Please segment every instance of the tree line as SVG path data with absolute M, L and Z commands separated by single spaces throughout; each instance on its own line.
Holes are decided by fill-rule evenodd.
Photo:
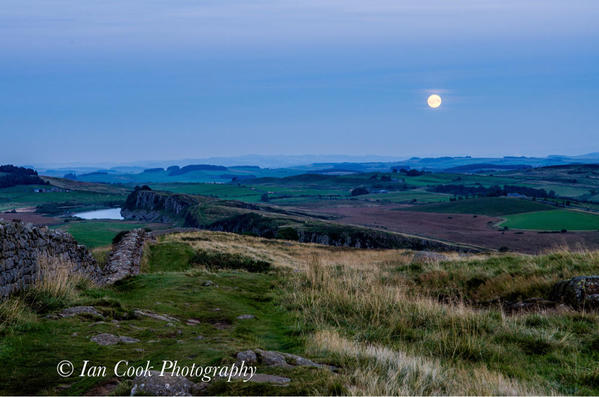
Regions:
M 36 171 L 32 169 L 10 165 L 2 165 L 0 168 L 0 188 L 10 187 L 20 185 L 45 185 L 49 184 L 39 177 Z

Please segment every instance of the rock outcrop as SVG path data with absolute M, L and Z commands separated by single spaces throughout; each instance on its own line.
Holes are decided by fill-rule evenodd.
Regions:
M 20 222 L 0 222 L 0 299 L 27 288 L 41 278 L 46 271 L 54 272 L 58 266 L 68 266 L 68 271 L 78 273 L 99 285 L 110 284 L 128 276 L 138 274 L 143 251 L 144 242 L 147 236 L 143 230 L 137 229 L 126 234 L 119 243 L 114 246 L 105 269 L 100 269 L 96 261 L 85 246 L 79 245 L 70 234 L 57 230 L 51 230 L 46 227 L 38 227 Z
M 42 271 L 41 267 L 45 261 L 59 261 L 63 263 L 68 263 L 73 266 L 71 270 L 84 275 L 95 282 L 100 282 L 102 274 L 94 259 L 86 248 L 76 242 L 70 234 L 56 230 L 50 230 L 46 227 L 37 227 L 19 222 L 0 222 L 0 299 L 29 286 L 41 277 Z
M 207 384 L 203 383 L 197 384 L 182 376 L 175 376 L 167 374 L 162 374 L 158 371 L 150 371 L 149 374 L 136 377 L 133 381 L 133 386 L 131 392 L 131 396 L 140 395 L 163 396 L 186 396 L 199 394 L 207 388 Z
M 295 213 L 271 206 L 256 205 L 230 200 L 221 200 L 205 197 L 154 191 L 142 188 L 138 188 L 129 195 L 121 212 L 125 219 L 171 223 L 208 230 L 247 234 L 268 238 L 274 238 L 336 246 L 381 249 L 405 249 L 439 251 L 480 252 L 480 248 L 458 244 L 454 244 L 433 239 L 369 228 L 326 222 L 311 215 Z
M 198 203 L 192 197 L 182 194 L 171 194 L 138 188 L 128 196 L 126 202 L 121 211 L 122 216 L 126 219 L 154 222 L 168 223 L 175 222 L 179 219 L 184 219 L 188 208 Z
M 555 284 L 551 292 L 550 298 L 555 301 L 565 303 L 578 310 L 585 309 L 595 310 L 599 309 L 599 276 L 578 276 L 569 280 L 561 281 Z

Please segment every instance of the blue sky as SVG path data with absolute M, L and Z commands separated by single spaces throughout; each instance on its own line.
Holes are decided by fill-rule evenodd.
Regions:
M 1 0 L 0 11 L 0 163 L 122 162 L 255 154 L 329 154 L 407 156 L 464 155 L 483 156 L 573 154 L 599 151 L 597 98 L 599 87 L 599 1 L 582 1 L 528 0 L 421 0 L 415 1 L 365 0 L 244 0 L 126 0 Z M 425 98 L 433 92 L 441 95 L 444 102 L 438 110 L 428 109 Z

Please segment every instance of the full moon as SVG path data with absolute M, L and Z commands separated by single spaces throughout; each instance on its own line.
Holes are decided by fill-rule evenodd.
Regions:
M 428 106 L 432 108 L 437 108 L 441 105 L 442 101 L 442 100 L 440 96 L 436 94 L 433 94 L 429 96 L 427 100 Z

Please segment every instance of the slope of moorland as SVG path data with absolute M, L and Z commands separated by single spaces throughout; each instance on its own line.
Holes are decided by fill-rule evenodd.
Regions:
M 596 370 L 599 316 L 592 312 L 577 312 L 562 305 L 552 309 L 507 313 L 501 303 L 535 297 L 546 298 L 555 281 L 583 274 L 598 274 L 599 254 L 590 251 L 558 252 L 541 256 L 514 255 L 424 255 L 404 250 L 364 250 L 280 241 L 227 233 L 203 231 L 162 236 L 147 248 L 141 274 L 100 289 L 66 274 L 51 277 L 31 290 L 0 303 L 0 371 L 9 375 L 0 384 L 1 394 L 130 394 L 132 377 L 61 378 L 56 375 L 57 358 L 69 358 L 79 370 L 84 359 L 110 367 L 123 358 L 134 364 L 176 359 L 182 364 L 216 365 L 233 362 L 238 351 L 260 348 L 297 354 L 337 367 L 336 373 L 322 368 L 259 366 L 259 372 L 291 378 L 286 387 L 267 383 L 211 381 L 206 394 L 270 395 L 311 394 L 480 394 L 599 394 Z M 102 332 L 136 339 L 132 342 L 101 346 L 90 340 Z M 65 318 L 55 315 L 68 306 L 90 305 L 99 313 Z M 138 315 L 140 310 L 168 316 L 167 321 Z

